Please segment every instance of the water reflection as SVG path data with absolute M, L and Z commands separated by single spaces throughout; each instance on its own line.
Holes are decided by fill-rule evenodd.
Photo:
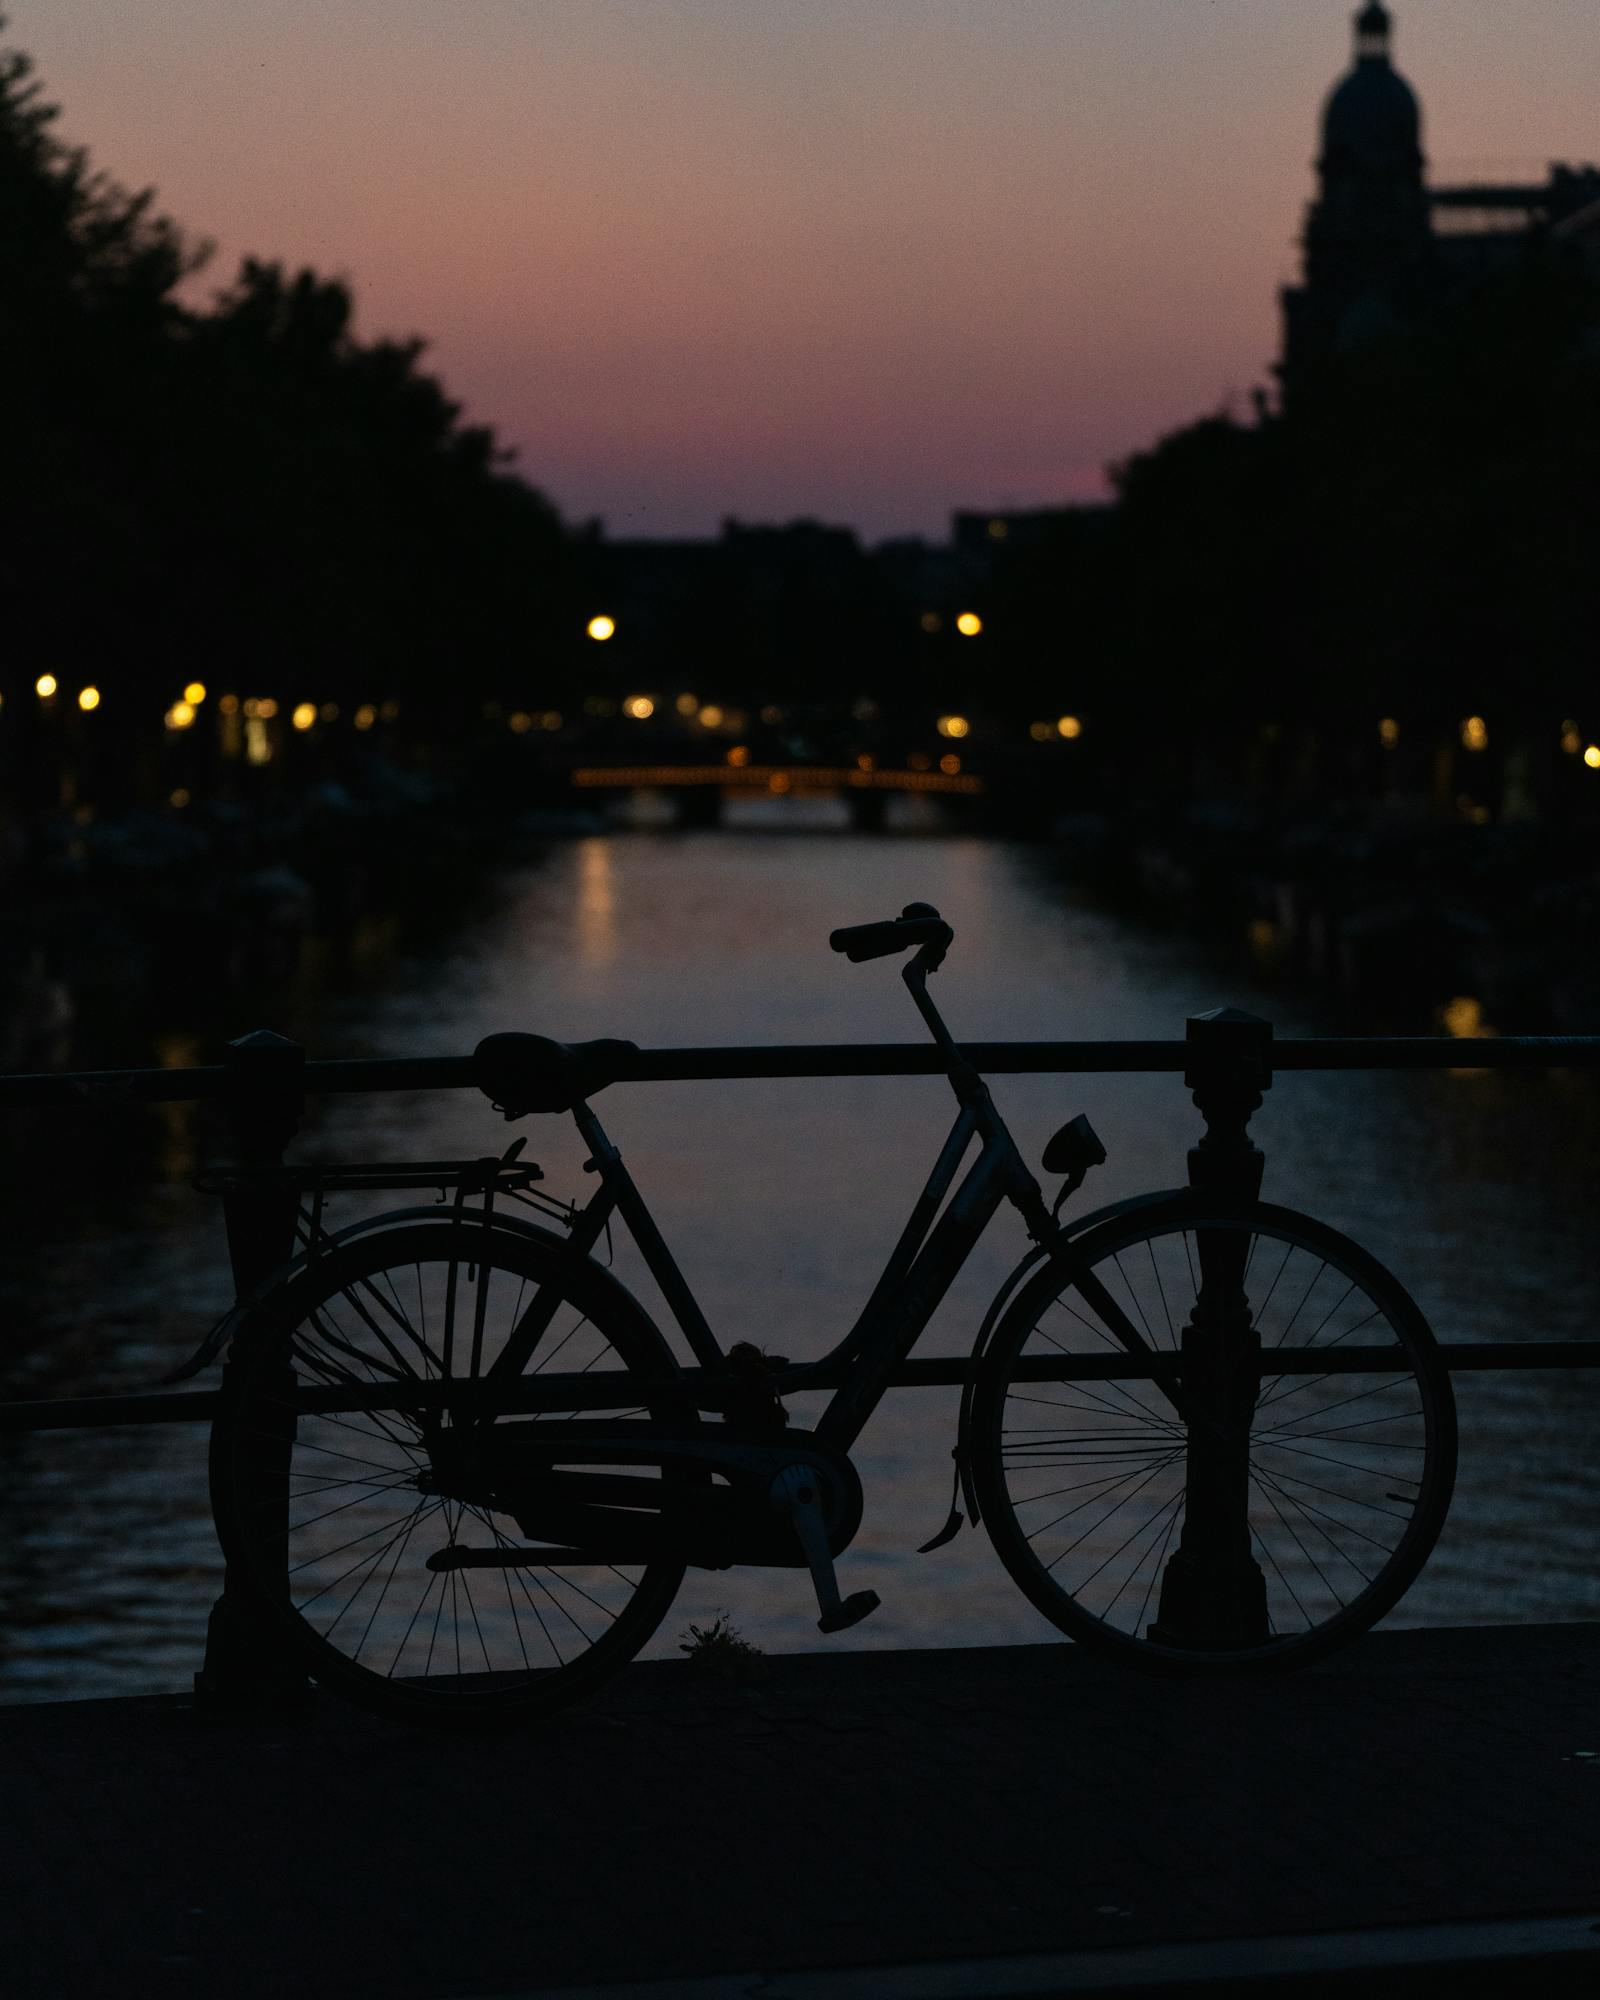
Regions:
M 937 997 L 958 1033 L 980 1039 L 1176 1034 L 1188 1012 L 1249 998 L 1178 945 L 1069 902 L 1029 851 L 982 840 L 854 837 L 839 825 L 794 835 L 784 813 L 833 809 L 749 800 L 721 833 L 622 832 L 553 848 L 541 864 L 507 872 L 485 916 L 451 947 L 326 1010 L 313 1036 L 318 1055 L 458 1053 L 495 1028 L 678 1044 L 915 1039 L 918 1026 L 891 964 L 850 967 L 826 949 L 829 929 L 930 899 L 958 930 Z M 1600 1139 L 1589 1078 L 1476 1072 L 1455 1076 L 1280 1076 L 1257 1119 L 1270 1198 L 1320 1214 L 1391 1264 L 1447 1339 L 1589 1336 L 1600 1271 L 1590 1220 Z M 951 1115 L 948 1091 L 933 1078 L 619 1088 L 596 1100 L 724 1342 L 746 1337 L 796 1357 L 823 1352 L 858 1310 Z M 207 1511 L 202 1434 L 153 1429 L 28 1439 L 14 1454 L 0 1509 L 0 1678 L 12 1698 L 180 1687 L 197 1661 L 218 1571 Z M 59 1145 L 61 1170 L 13 1171 L 8 1194 L 24 1223 L 0 1263 L 7 1389 L 35 1395 L 146 1384 L 194 1345 L 229 1296 L 219 1217 L 186 1188 L 193 1162 L 217 1145 L 209 1114 L 178 1106 L 135 1134 L 128 1114 L 87 1116 Z M 1590 1547 L 1600 1478 L 1588 1449 L 1600 1403 L 1593 1373 L 1461 1377 L 1462 1478 L 1446 1539 L 1400 1615 L 1422 1621 L 1591 1617 L 1600 1613 Z M 842 1566 L 847 1588 L 877 1588 L 885 1608 L 842 1642 L 862 1646 L 942 1645 L 1050 1637 L 975 1534 L 916 1557 L 947 1508 L 955 1399 L 941 1390 L 890 1396 L 862 1440 L 867 1526 Z M 1066 1116 L 1088 1111 L 1112 1156 L 1081 1199 L 1103 1200 L 1180 1181 L 1199 1124 L 1177 1077 L 998 1079 L 995 1093 L 1031 1157 Z M 479 1154 L 512 1136 L 480 1100 L 460 1092 L 326 1100 L 309 1118 L 301 1150 L 311 1158 Z M 756 1641 L 772 1649 L 821 1645 L 798 1575 L 693 1574 L 660 1646 L 725 1607 Z M 990 1294 L 1023 1246 L 1009 1215 L 998 1221 L 930 1333 L 925 1352 L 965 1351 Z M 521 1124 L 558 1195 L 586 1191 L 581 1148 L 562 1120 Z M 619 1273 L 651 1298 L 637 1261 L 618 1245 Z M 1280 1033 L 1317 1027 L 1272 1004 Z
M 578 842 L 578 946 L 585 958 L 599 965 L 608 964 L 616 953 L 615 900 L 612 873 L 612 841 L 604 836 L 590 836 Z

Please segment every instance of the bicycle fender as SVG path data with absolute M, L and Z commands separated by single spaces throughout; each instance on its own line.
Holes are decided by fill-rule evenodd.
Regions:
M 219 1357 L 269 1295 L 304 1273 L 316 1259 L 356 1238 L 384 1229 L 420 1223 L 449 1227 L 451 1214 L 435 1204 L 390 1211 L 358 1220 L 328 1234 L 314 1252 L 302 1250 L 278 1266 L 228 1309 L 190 1358 L 160 1380 L 165 1386 L 193 1379 Z M 590 1260 L 591 1270 L 615 1296 L 618 1304 L 648 1326 L 660 1346 L 663 1364 L 676 1373 L 681 1367 L 655 1322 L 632 1293 L 612 1272 Z M 515 1215 L 497 1213 L 489 1225 L 470 1217 L 462 1224 L 525 1239 L 530 1238 L 557 1252 L 569 1248 L 567 1239 Z

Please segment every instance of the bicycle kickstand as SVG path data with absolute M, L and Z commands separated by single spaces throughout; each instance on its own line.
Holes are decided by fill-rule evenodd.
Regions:
M 852 1627 L 878 1608 L 881 1600 L 875 1591 L 864 1590 L 841 1600 L 819 1495 L 817 1476 L 812 1469 L 798 1464 L 785 1467 L 775 1478 L 770 1490 L 773 1507 L 789 1516 L 811 1573 L 821 1614 L 817 1626 L 826 1635 Z

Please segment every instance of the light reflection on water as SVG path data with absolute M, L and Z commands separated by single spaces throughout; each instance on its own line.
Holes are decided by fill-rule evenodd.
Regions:
M 935 992 L 957 1034 L 979 1039 L 1175 1035 L 1188 1012 L 1249 998 L 1176 943 L 1071 904 L 1027 850 L 975 839 L 920 840 L 791 831 L 798 807 L 741 806 L 742 828 L 712 833 L 619 832 L 554 847 L 542 864 L 508 872 L 492 916 L 439 960 L 405 966 L 384 998 L 346 1002 L 322 1022 L 313 1054 L 460 1054 L 491 1029 L 524 1028 L 572 1039 L 616 1033 L 651 1045 L 914 1039 L 919 1028 L 891 962 L 852 967 L 827 951 L 827 931 L 929 899 L 955 923 L 958 941 Z M 1587 1337 L 1600 1288 L 1590 1225 L 1597 1153 L 1595 1094 L 1581 1077 L 1458 1075 L 1280 1077 L 1256 1121 L 1271 1199 L 1317 1212 L 1390 1262 L 1447 1340 Z M 935 1079 L 647 1085 L 596 1100 L 720 1335 L 806 1358 L 833 1344 L 863 1300 L 952 1114 L 947 1088 Z M 219 1574 L 206 1505 L 202 1433 L 155 1429 L 30 1439 L 13 1456 L 0 1549 L 1 1684 L 12 1699 L 181 1687 L 197 1661 Z M 152 1156 L 166 1180 L 101 1190 L 0 1272 L 12 1327 L 4 1375 L 10 1394 L 144 1386 L 197 1341 L 228 1296 L 218 1217 L 185 1187 L 196 1122 L 166 1113 Z M 1591 1554 L 1600 1479 L 1591 1450 L 1600 1403 L 1592 1373 L 1459 1376 L 1463 1473 L 1444 1541 L 1398 1617 L 1415 1623 L 1591 1617 L 1600 1612 Z M 949 1504 L 954 1395 L 909 1390 L 887 1398 L 861 1443 L 867 1521 L 842 1567 L 846 1588 L 876 1587 L 884 1609 L 834 1644 L 874 1647 L 998 1642 L 1051 1636 L 974 1532 L 919 1558 Z M 1177 1077 L 996 1079 L 995 1095 L 1031 1158 L 1062 1118 L 1087 1110 L 1111 1154 L 1080 1201 L 1179 1183 L 1199 1123 Z M 392 1158 L 484 1153 L 514 1134 L 466 1092 L 325 1101 L 301 1144 L 306 1156 Z M 770 1650 L 820 1646 L 800 1574 L 693 1573 L 657 1649 L 721 1609 Z M 963 1352 L 994 1288 L 1024 1246 L 1010 1212 L 999 1218 L 929 1334 L 923 1352 Z M 521 1124 L 556 1193 L 582 1192 L 581 1150 L 564 1120 Z M 637 1260 L 618 1244 L 618 1269 L 649 1298 Z M 1267 1003 L 1281 1033 L 1315 1027 Z

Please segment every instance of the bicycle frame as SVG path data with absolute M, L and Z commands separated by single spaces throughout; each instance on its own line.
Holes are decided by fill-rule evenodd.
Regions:
M 946 1055 L 960 1110 L 901 1234 L 855 1324 L 821 1360 L 774 1369 L 770 1385 L 779 1396 L 805 1389 L 842 1366 L 849 1369 L 814 1428 L 820 1444 L 847 1453 L 882 1398 L 896 1366 L 911 1352 L 999 1207 L 1008 1200 L 1019 1209 L 1034 1241 L 1043 1242 L 1052 1228 L 1039 1190 L 981 1078 L 961 1058 L 925 991 L 926 970 L 918 958 L 902 975 Z M 574 1217 L 568 1249 L 579 1258 L 591 1254 L 615 1214 L 625 1223 L 696 1361 L 715 1374 L 728 1360 L 627 1168 L 588 1102 L 579 1102 L 572 1115 L 592 1155 L 587 1165 L 600 1176 L 600 1190 Z M 489 1372 L 491 1378 L 521 1374 L 558 1306 L 554 1287 L 530 1305 Z M 975 1138 L 981 1149 L 953 1194 L 949 1194 Z

